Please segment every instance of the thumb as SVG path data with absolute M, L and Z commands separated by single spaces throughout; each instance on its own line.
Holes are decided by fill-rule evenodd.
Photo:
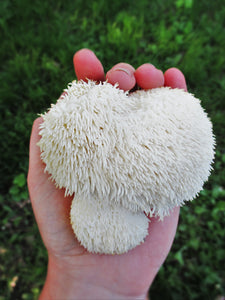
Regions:
M 48 177 L 48 175 L 44 173 L 45 166 L 40 157 L 40 150 L 37 144 L 40 139 L 39 133 L 39 129 L 40 125 L 43 121 L 43 118 L 39 117 L 34 121 L 31 134 L 29 150 L 29 166 L 27 182 L 28 182 L 28 186 L 30 193 L 34 190 L 37 185 L 39 185 L 39 181 L 45 181 Z

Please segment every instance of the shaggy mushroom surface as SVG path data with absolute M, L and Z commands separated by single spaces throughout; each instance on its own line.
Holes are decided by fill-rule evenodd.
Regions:
M 46 165 L 45 169 L 51 176 L 57 188 L 66 188 L 66 195 L 74 195 L 71 210 L 71 223 L 76 236 L 82 245 L 90 252 L 113 254 L 118 254 L 126 252 L 143 242 L 148 232 L 148 219 L 145 214 L 158 216 L 162 219 L 175 207 L 195 198 L 202 188 L 210 173 L 214 154 L 214 138 L 212 130 L 212 124 L 201 106 L 200 101 L 191 94 L 179 89 L 171 89 L 166 87 L 158 88 L 146 91 L 142 90 L 129 94 L 106 82 L 97 85 L 93 82 L 73 81 L 68 87 L 64 96 L 43 115 L 44 122 L 41 124 L 40 131 L 41 138 L 38 144 L 41 151 L 41 157 Z

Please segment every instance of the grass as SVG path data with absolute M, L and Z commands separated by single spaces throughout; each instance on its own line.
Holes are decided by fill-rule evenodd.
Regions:
M 95 51 L 107 71 L 116 62 L 125 61 L 137 67 L 142 63 L 151 62 L 164 71 L 173 66 L 180 68 L 186 76 L 189 90 L 202 100 L 202 104 L 211 117 L 217 141 L 217 150 L 213 173 L 197 200 L 182 208 L 179 228 L 171 251 L 165 263 L 158 274 L 151 290 L 151 300 L 162 299 L 174 300 L 185 299 L 215 299 L 221 295 L 225 295 L 225 274 L 224 270 L 225 254 L 225 204 L 224 200 L 225 166 L 225 55 L 225 9 L 222 1 L 164 0 L 114 1 L 108 4 L 104 0 L 82 1 L 46 1 L 10 0 L 2 0 L 0 8 L 0 27 L 1 35 L 0 60 L 0 114 L 1 118 L 0 131 L 1 140 L 0 151 L 0 218 L 1 222 L 0 241 L 0 299 L 37 299 L 45 278 L 47 259 L 46 252 L 42 244 L 30 205 L 26 184 L 29 138 L 32 124 L 38 113 L 45 111 L 57 98 L 68 83 L 75 78 L 72 62 L 73 53 L 83 47 L 90 48 Z

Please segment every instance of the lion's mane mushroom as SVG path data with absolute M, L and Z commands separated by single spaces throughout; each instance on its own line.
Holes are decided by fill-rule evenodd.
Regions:
M 201 106 L 200 101 L 191 94 L 179 89 L 159 88 L 146 91 L 139 91 L 129 94 L 106 82 L 98 85 L 91 81 L 87 83 L 74 81 L 68 87 L 64 96 L 43 115 L 44 122 L 41 124 L 40 131 L 41 138 L 39 144 L 41 151 L 41 157 L 46 165 L 45 170 L 50 174 L 57 187 L 66 189 L 66 195 L 74 195 L 71 210 L 71 221 L 73 229 L 79 241 L 91 252 L 117 254 L 125 252 L 143 242 L 148 232 L 148 219 L 145 214 L 154 214 L 162 218 L 169 213 L 171 209 L 193 199 L 203 187 L 204 183 L 209 176 L 214 155 L 214 139 L 211 123 Z

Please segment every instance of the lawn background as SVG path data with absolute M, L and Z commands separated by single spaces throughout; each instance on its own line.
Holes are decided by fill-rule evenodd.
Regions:
M 1 38 L 0 55 L 1 62 L 0 68 L 0 196 L 0 299 L 37 299 L 45 278 L 47 259 L 46 252 L 42 244 L 33 215 L 26 185 L 29 137 L 33 121 L 38 114 L 46 110 L 55 101 L 67 84 L 75 78 L 72 62 L 73 53 L 84 47 L 93 49 L 107 70 L 120 61 L 131 63 L 135 68 L 147 61 L 164 70 L 174 66 L 180 68 L 185 75 L 189 90 L 202 100 L 202 104 L 212 120 L 217 141 L 216 158 L 212 175 L 197 199 L 181 209 L 180 223 L 172 249 L 166 261 L 157 276 L 151 288 L 151 300 L 164 299 L 170 300 L 201 299 L 218 300 L 221 295 L 225 295 L 225 192 L 224 188 L 225 180 L 225 43 L 225 6 L 222 0 L 208 0 L 196 1 L 192 0 L 128 1 L 115 0 L 110 2 L 101 0 L 88 1 L 50 0 L 43 1 L 13 0 L 0 0 L 0 34 Z

